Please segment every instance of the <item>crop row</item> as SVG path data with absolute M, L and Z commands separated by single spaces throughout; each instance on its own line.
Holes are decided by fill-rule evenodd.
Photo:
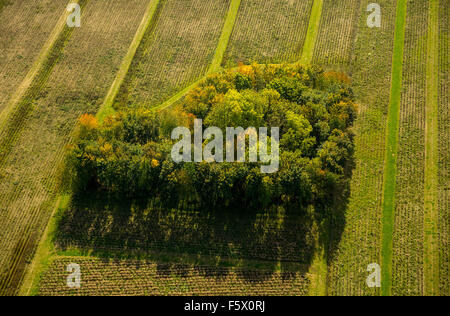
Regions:
M 423 291 L 423 272 L 424 230 L 423 226 L 424 216 L 424 180 L 425 136 L 426 68 L 428 19 L 428 0 L 408 1 L 403 69 L 403 87 L 400 114 L 400 123 L 398 147 L 397 176 L 397 181 L 395 197 L 396 201 L 393 242 L 392 295 L 420 295 Z
M 306 35 L 313 0 L 304 0 L 300 1 L 290 0 L 268 0 L 264 1 L 254 0 L 242 0 L 241 6 L 225 57 L 224 64 L 228 66 L 236 65 L 238 62 L 247 63 L 254 61 L 261 63 L 293 62 L 298 61 L 301 54 L 303 45 Z
M 149 27 L 137 51 L 128 73 L 116 99 L 115 107 L 128 106 L 136 106 L 149 107 L 157 105 L 195 81 L 205 74 L 213 58 L 231 0 L 220 1 L 210 0 L 161 0 L 154 17 L 155 21 Z
M 44 0 L 40 1 L 35 0 L 31 1 L 6 1 L 6 4 L 0 14 L 0 112 L 4 110 L 14 90 L 21 82 L 29 70 L 40 51 L 45 41 L 51 32 L 61 14 L 63 13 L 68 2 L 67 0 Z
M 42 277 L 38 295 L 112 295 L 147 295 L 152 296 L 156 295 L 207 296 L 212 295 L 279 296 L 284 295 L 295 296 L 306 295 L 308 287 L 308 280 L 302 271 L 274 271 L 254 270 L 243 268 L 234 268 L 212 267 L 182 264 L 170 264 L 145 261 L 131 261 L 69 257 L 60 257 L 53 262 L 46 273 Z M 67 279 L 71 273 L 67 272 L 67 266 L 72 263 L 78 264 L 80 268 L 80 288 L 68 288 Z
M 440 71 L 439 76 L 440 80 L 439 91 L 439 138 L 439 230 L 440 268 L 440 295 L 450 295 L 450 245 L 449 241 L 450 235 L 450 170 L 449 166 L 450 156 L 450 106 L 449 97 L 450 93 L 449 88 L 450 81 L 449 76 L 450 69 L 449 48 L 450 35 L 449 28 L 450 6 L 448 2 L 440 0 L 440 18 L 439 25 L 440 29 L 439 44 L 439 67 Z
M 330 0 L 325 0 L 319 30 L 313 62 L 320 65 L 337 67 L 341 66 L 348 66 L 353 57 L 352 48 L 354 44 L 354 39 L 356 30 L 355 26 L 358 22 L 360 12 L 361 0 L 349 0 L 341 2 Z
M 380 290 L 368 288 L 366 282 L 368 265 L 374 263 L 381 264 L 381 225 L 383 176 L 385 152 L 385 142 L 387 113 L 389 104 L 392 58 L 396 9 L 395 3 L 387 0 L 379 1 L 383 11 L 383 23 L 381 28 L 369 28 L 366 23 L 368 14 L 364 11 L 370 1 L 362 0 L 358 23 L 353 26 L 355 30 L 347 33 L 356 32 L 356 42 L 351 50 L 355 55 L 355 60 L 348 72 L 353 73 L 352 83 L 359 102 L 359 112 L 355 127 L 355 168 L 352 179 L 348 206 L 345 212 L 345 221 L 333 222 L 333 232 L 339 232 L 343 235 L 338 239 L 334 238 L 330 248 L 329 285 L 329 293 L 333 295 L 378 295 Z M 338 60 L 349 60 L 350 56 L 343 56 Z M 352 41 L 353 36 L 348 35 L 345 40 Z M 315 56 L 324 55 L 319 52 Z M 341 47 L 345 47 L 352 44 L 346 44 Z M 325 4 L 330 6 L 330 1 Z
M 58 168 L 62 161 L 65 146 L 69 141 L 78 118 L 83 113 L 96 111 L 108 89 L 140 21 L 146 6 L 146 2 L 123 0 L 115 1 L 98 0 L 83 2 L 82 27 L 75 29 L 58 44 L 53 63 L 44 65 L 51 68 L 42 70 L 46 74 L 42 83 L 34 84 L 36 92 L 28 101 L 31 106 L 29 116 L 16 128 L 22 131 L 10 149 L 2 164 L 2 180 L 0 184 L 0 207 L 2 216 L 0 234 L 2 245 L 0 252 L 0 264 L 1 270 L 0 287 L 1 293 L 14 293 L 23 276 L 24 268 L 31 258 L 36 243 L 53 209 L 56 191 Z

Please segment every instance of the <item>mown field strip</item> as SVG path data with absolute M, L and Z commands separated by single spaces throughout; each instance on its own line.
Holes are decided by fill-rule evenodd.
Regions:
M 386 153 L 384 177 L 383 217 L 382 250 L 382 294 L 388 297 L 391 293 L 392 279 L 392 263 L 393 243 L 392 245 L 393 236 L 395 201 L 396 178 L 397 172 L 397 150 L 399 126 L 400 114 L 400 107 L 402 91 L 403 62 L 407 5 L 407 0 L 399 0 L 397 4 L 395 35 L 393 57 L 392 74 L 391 93 L 388 117 L 386 140 Z
M 423 258 L 424 236 L 423 226 L 424 218 L 424 204 L 425 130 L 427 48 L 428 0 L 415 0 L 408 2 L 405 37 L 402 85 L 400 112 L 395 201 L 395 211 L 393 235 L 392 289 L 390 293 L 394 296 L 412 296 L 423 295 Z
M 32 113 L 24 122 L 23 131 L 11 150 L 2 169 L 4 181 L 0 182 L 0 194 L 2 217 L 0 234 L 3 246 L 0 251 L 2 293 L 14 294 L 22 279 L 28 258 L 32 254 L 51 213 L 55 202 L 59 172 L 58 168 L 64 158 L 65 146 L 69 141 L 77 119 L 83 113 L 97 111 L 112 82 L 146 9 L 147 4 L 137 0 L 123 0 L 112 2 L 104 0 L 88 1 L 82 12 L 82 27 L 73 31 L 70 41 L 64 41 L 62 57 L 56 59 L 57 63 L 50 71 L 44 85 L 39 87 L 40 98 L 28 100 L 36 105 Z
M 70 195 L 61 195 L 57 200 L 54 208 L 47 225 L 41 238 L 30 266 L 25 275 L 23 283 L 19 290 L 18 295 L 23 296 L 38 295 L 39 284 L 42 271 L 47 270 L 49 265 L 54 259 L 56 253 L 53 242 L 54 235 L 57 229 L 57 220 L 58 222 L 57 214 L 66 208 L 70 202 Z
M 107 116 L 113 113 L 115 111 L 112 107 L 113 103 L 126 76 L 132 63 L 133 59 L 140 44 L 147 30 L 153 19 L 156 9 L 159 4 L 159 0 L 150 0 L 149 4 L 141 23 L 136 33 L 125 57 L 122 63 L 115 79 L 98 113 L 97 114 L 97 118 L 101 121 Z
M 312 62 L 317 36 L 319 29 L 320 24 L 323 5 L 323 0 L 314 0 L 314 1 L 309 22 L 309 25 L 303 49 L 302 55 L 300 61 L 303 64 L 309 64 Z
M 434 296 L 439 294 L 439 252 L 438 227 L 438 177 L 439 155 L 438 148 L 439 144 L 438 115 L 439 71 L 439 0 L 429 0 L 429 15 L 427 52 L 427 71 L 426 116 L 425 139 L 426 144 L 425 155 L 425 206 L 424 229 L 425 234 L 424 255 L 424 289 L 425 294 Z
M 62 24 L 62 29 L 59 33 L 55 30 L 50 41 L 51 45 L 40 57 L 42 60 L 35 64 L 29 74 L 34 73 L 29 77 L 25 78 L 24 84 L 19 87 L 17 91 L 18 99 L 11 102 L 8 107 L 2 113 L 4 118 L 0 118 L 0 166 L 3 165 L 23 129 L 25 122 L 33 111 L 34 107 L 33 101 L 37 98 L 52 72 L 53 68 L 63 56 L 63 50 L 67 42 L 70 38 L 74 29 L 65 26 L 65 20 L 68 12 L 64 10 L 64 15 L 59 19 Z M 88 0 L 79 0 L 78 3 L 82 9 Z
M 383 22 L 380 28 L 368 28 L 367 23 L 368 14 L 365 10 L 372 0 L 364 0 L 359 2 L 354 2 L 352 9 L 335 5 L 334 1 L 327 1 L 323 5 L 336 7 L 335 15 L 340 17 L 351 16 L 351 11 L 356 10 L 358 18 L 350 29 L 345 27 L 346 21 L 339 19 L 339 23 L 331 25 L 338 30 L 323 34 L 330 37 L 321 40 L 331 43 L 330 49 L 320 44 L 315 52 L 315 56 L 325 56 L 321 49 L 327 51 L 332 50 L 335 35 L 339 29 L 347 30 L 341 35 L 344 42 L 341 47 L 352 47 L 347 51 L 342 49 L 340 54 L 352 54 L 356 57 L 340 55 L 333 59 L 330 68 L 339 67 L 333 63 L 342 60 L 352 61 L 342 70 L 350 74 L 359 109 L 355 127 L 355 164 L 348 194 L 348 204 L 345 210 L 336 210 L 335 212 L 343 212 L 344 216 L 333 216 L 328 261 L 328 295 L 347 296 L 351 295 L 364 296 L 372 296 L 381 294 L 379 288 L 369 288 L 366 283 L 368 265 L 374 263 L 381 264 L 382 217 L 383 175 L 385 158 L 387 115 L 389 104 L 392 67 L 392 49 L 393 45 L 396 13 L 396 3 L 390 0 L 378 1 L 383 10 Z M 330 8 L 326 7 L 323 12 L 329 12 Z
M 222 33 L 217 46 L 214 57 L 207 73 L 210 74 L 218 71 L 219 70 L 223 60 L 225 52 L 228 46 L 229 41 L 234 27 L 237 15 L 241 4 L 241 0 L 232 0 L 230 6 L 225 23 L 222 30 Z
M 450 6 L 448 2 L 444 1 L 439 1 L 440 6 L 439 11 L 439 103 L 438 101 L 439 137 L 439 202 L 438 206 L 439 212 L 439 218 L 438 222 L 439 228 L 439 249 L 440 253 L 439 258 L 439 277 L 440 295 L 445 296 L 450 296 L 450 211 L 450 144 L 450 93 L 449 89 L 450 85 L 450 50 L 449 46 L 450 42 Z
M 23 98 L 26 92 L 30 87 L 45 63 L 52 49 L 59 38 L 63 31 L 66 26 L 66 22 L 67 18 L 70 13 L 65 10 L 59 19 L 53 30 L 42 48 L 36 60 L 24 79 L 20 85 L 16 90 L 12 96 L 7 106 L 3 110 L 0 114 L 0 133 L 2 133 L 6 122 L 19 101 Z M 68 3 L 78 3 L 80 0 L 73 0 Z

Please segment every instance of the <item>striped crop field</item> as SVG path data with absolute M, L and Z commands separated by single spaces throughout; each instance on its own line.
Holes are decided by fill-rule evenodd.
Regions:
M 440 6 L 439 9 L 439 100 L 438 104 L 439 130 L 439 166 L 439 181 L 438 188 L 439 200 L 438 204 L 439 248 L 439 287 L 440 295 L 445 296 L 450 295 L 450 254 L 448 250 L 450 247 L 450 171 L 449 165 L 450 153 L 450 143 L 449 139 L 450 123 L 450 113 L 449 90 L 450 80 L 449 73 L 450 69 L 449 48 L 450 37 L 449 24 L 450 8 L 447 1 L 439 1 Z
M 35 60 L 41 51 L 47 39 L 51 34 L 66 6 L 68 2 L 67 0 L 42 0 L 20 1 L 2 1 L 0 3 L 0 100 L 0 113 L 5 109 L 13 94 L 16 87 L 20 84 L 32 67 Z
M 393 268 L 392 291 L 394 295 L 418 295 L 422 294 L 423 274 L 423 251 L 424 233 L 423 229 L 424 213 L 424 194 L 424 178 L 425 138 L 426 66 L 428 11 L 428 1 L 408 1 L 405 40 L 405 47 L 403 69 L 403 86 L 400 113 L 396 186 L 396 202 L 393 241 Z
M 119 295 L 156 296 L 160 295 L 173 296 L 209 296 L 213 295 L 228 296 L 305 296 L 308 282 L 306 277 L 299 272 L 283 271 L 274 271 L 259 269 L 217 267 L 177 263 L 158 263 L 145 260 L 141 261 L 129 260 L 111 260 L 107 261 L 93 258 L 61 257 L 54 261 L 43 277 L 45 281 L 39 290 L 39 295 L 61 295 L 65 296 L 110 295 L 115 296 Z M 71 289 L 66 286 L 66 266 L 72 263 L 76 263 L 83 267 L 83 286 L 79 289 Z
M 342 233 L 340 240 L 331 240 L 330 251 L 329 282 L 330 286 L 328 290 L 331 295 L 379 295 L 378 288 L 368 288 L 366 284 L 367 272 L 367 266 L 372 263 L 380 264 L 381 256 L 381 239 L 382 195 L 387 113 L 389 105 L 389 91 L 391 79 L 392 55 L 395 21 L 395 5 L 390 1 L 381 1 L 380 5 L 384 8 L 383 23 L 381 29 L 369 29 L 366 24 L 367 15 L 363 13 L 370 1 L 362 1 L 358 20 L 353 29 L 342 35 L 348 43 L 341 43 L 342 47 L 354 47 L 349 50 L 341 50 L 346 54 L 337 59 L 337 67 L 342 63 L 338 60 L 351 60 L 350 53 L 355 55 L 354 65 L 349 69 L 352 74 L 352 83 L 359 102 L 359 110 L 358 117 L 355 127 L 355 168 L 351 182 L 349 202 L 345 215 L 345 221 L 333 223 L 333 234 Z M 325 56 L 323 52 L 317 50 L 314 56 Z M 352 45 L 353 37 L 352 33 L 356 34 L 356 42 Z M 328 1 L 323 4 L 331 7 L 332 2 Z M 335 40 L 332 32 L 329 41 Z M 328 49 L 319 45 L 318 49 Z M 335 66 L 331 63 L 328 67 Z
M 307 31 L 309 18 L 313 1 L 311 0 L 269 0 L 265 1 L 253 0 L 242 0 L 240 9 L 234 30 L 229 43 L 227 52 L 223 64 L 230 66 L 235 65 L 241 62 L 248 63 L 253 61 L 274 63 L 283 62 L 293 62 L 298 60 L 301 55 L 303 46 Z
M 161 0 L 157 9 L 156 14 L 143 39 L 116 99 L 115 108 L 119 108 L 123 106 L 152 107 L 164 101 L 201 77 L 206 73 L 214 56 L 215 49 L 218 43 L 231 1 L 197 0 Z
M 0 296 L 450 296 L 449 51 L 449 0 L 0 0 Z M 232 126 L 279 127 L 280 139 L 269 138 L 272 156 L 279 146 L 278 170 L 266 175 L 256 162 L 210 162 L 206 157 L 208 147 L 215 159 L 220 156 L 220 134 L 207 140 L 207 132 Z M 181 127 L 188 144 L 175 151 L 177 127 Z M 200 144 L 205 161 L 200 163 L 196 145 Z M 201 141 L 198 136 L 198 118 L 202 120 Z M 179 313 L 183 306 L 168 304 Z M 255 147 L 262 151 L 262 138 Z
M 53 64 L 45 66 L 52 68 L 47 75 L 36 77 L 40 82 L 38 92 L 27 99 L 27 106 L 31 107 L 28 115 L 13 131 L 15 138 L 1 164 L 0 198 L 1 202 L 1 238 L 0 265 L 1 269 L 0 288 L 2 294 L 13 294 L 23 275 L 24 269 L 29 262 L 42 230 L 53 210 L 57 184 L 58 168 L 62 160 L 65 146 L 69 141 L 77 120 L 82 113 L 96 111 L 108 89 L 123 56 L 140 22 L 146 4 L 138 0 L 123 0 L 112 2 L 104 0 L 85 2 L 83 18 L 84 26 L 70 33 L 64 32 L 62 36 L 67 36 L 55 50 Z
M 353 50 L 356 32 L 356 26 L 360 17 L 362 1 L 358 0 L 341 1 L 325 0 L 322 12 L 322 17 L 314 57 L 313 63 L 326 66 L 329 65 L 333 67 L 344 66 L 348 66 L 354 55 Z

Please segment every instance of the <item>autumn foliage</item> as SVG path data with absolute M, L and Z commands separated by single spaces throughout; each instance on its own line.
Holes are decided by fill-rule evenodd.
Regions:
M 233 206 L 258 207 L 276 203 L 296 203 L 306 208 L 310 204 L 331 204 L 334 196 L 343 190 L 348 180 L 353 154 L 353 138 L 352 127 L 357 111 L 352 91 L 349 86 L 350 79 L 344 74 L 330 71 L 325 73 L 319 68 L 306 68 L 299 65 L 253 65 L 241 65 L 234 69 L 210 75 L 187 95 L 182 104 L 172 109 L 157 113 L 140 107 L 126 110 L 108 118 L 100 125 L 93 116 L 83 115 L 80 120 L 84 132 L 71 152 L 68 164 L 76 191 L 91 190 L 100 190 L 129 197 L 157 197 L 164 201 L 175 204 L 186 200 L 208 206 Z M 280 127 L 280 170 L 273 174 L 261 174 L 258 163 L 174 163 L 170 154 L 174 142 L 171 138 L 171 132 L 175 127 L 184 126 L 192 130 L 195 117 L 203 120 L 205 129 L 213 126 L 221 128 L 232 127 Z

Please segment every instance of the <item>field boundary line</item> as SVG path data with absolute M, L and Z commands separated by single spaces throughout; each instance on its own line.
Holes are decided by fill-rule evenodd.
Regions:
M 8 104 L 5 108 L 0 114 L 0 131 L 2 131 L 7 120 L 7 119 L 11 114 L 16 106 L 24 96 L 26 92 L 31 86 L 43 65 L 46 61 L 53 47 L 60 37 L 65 28 L 67 19 L 70 14 L 66 9 L 60 17 L 47 40 L 41 50 L 34 63 L 28 72 L 26 76 L 22 82 L 12 95 Z M 67 3 L 79 3 L 79 0 L 72 0 Z
M 312 7 L 311 12 L 308 29 L 307 32 L 300 61 L 302 64 L 306 65 L 311 63 L 313 58 L 315 45 L 316 45 L 316 41 L 319 30 L 322 13 L 323 5 L 323 0 L 314 0 Z
M 392 278 L 393 234 L 395 213 L 395 196 L 396 182 L 397 164 L 400 112 L 400 107 L 402 90 L 404 47 L 406 28 L 407 4 L 408 0 L 398 0 L 397 4 L 395 29 L 394 46 L 392 66 L 391 88 L 386 135 L 386 151 L 383 190 L 382 238 L 382 249 L 381 253 L 382 259 L 382 286 L 381 291 L 383 296 L 391 296 Z
M 115 79 L 112 84 L 108 92 L 102 105 L 97 113 L 97 118 L 101 121 L 110 114 L 114 113 L 114 109 L 112 107 L 114 101 L 125 79 L 137 51 L 148 28 L 153 20 L 155 13 L 160 1 L 158 0 L 149 0 L 149 4 L 142 20 L 130 45 L 127 53 L 123 60 Z
M 209 74 L 216 72 L 221 68 L 221 66 L 225 52 L 228 46 L 229 42 L 236 20 L 240 6 L 242 0 L 231 0 L 231 2 L 225 22 L 222 31 L 218 44 L 216 48 L 214 57 L 207 72 Z
M 424 294 L 433 296 L 439 294 L 439 257 L 438 230 L 437 226 L 438 218 L 438 169 L 439 155 L 438 150 L 439 144 L 438 137 L 439 133 L 438 124 L 438 105 L 439 81 L 438 77 L 439 69 L 439 0 L 429 0 L 429 7 L 428 30 L 427 53 L 426 88 L 425 153 L 425 173 L 424 200 L 425 204 L 424 225 Z

